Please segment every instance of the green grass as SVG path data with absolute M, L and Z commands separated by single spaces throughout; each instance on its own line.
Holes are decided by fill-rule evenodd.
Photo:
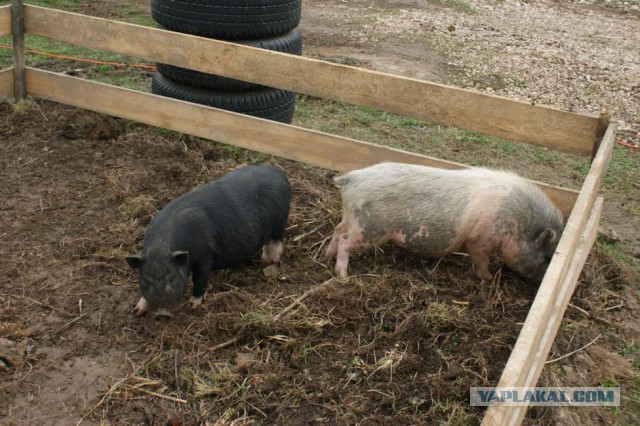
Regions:
M 71 8 L 75 7 L 79 1 L 73 0 L 28 0 L 26 3 L 30 5 L 45 7 L 60 9 L 64 9 Z M 11 4 L 11 0 L 0 0 L 0 5 Z
M 638 181 L 638 170 L 640 170 L 640 152 L 635 152 L 624 146 L 615 145 L 608 171 L 603 183 L 603 189 L 627 191 L 632 193 L 640 188 Z
M 149 91 L 150 84 L 149 79 L 153 71 L 133 66 L 137 65 L 154 65 L 153 63 L 124 55 L 105 51 L 96 51 L 79 46 L 60 42 L 37 36 L 25 35 L 25 48 L 34 52 L 28 52 L 26 56 L 26 65 L 32 67 L 46 69 L 58 72 L 76 73 L 87 74 L 90 79 L 109 84 L 145 91 Z M 11 37 L 2 37 L 0 41 L 0 69 L 10 67 L 13 63 L 13 51 L 11 47 Z M 93 61 L 98 63 L 87 62 Z
M 640 261 L 636 258 L 630 255 L 623 250 L 618 244 L 609 242 L 599 236 L 596 241 L 596 242 L 610 257 L 614 259 L 618 262 L 625 264 L 629 266 L 637 271 L 636 277 L 640 283 Z
M 464 0 L 438 0 L 438 3 L 448 6 L 457 8 L 458 9 L 465 13 L 476 13 L 476 10 Z
M 104 51 L 97 51 L 37 36 L 26 34 L 25 39 L 25 48 L 40 53 L 26 53 L 26 66 L 37 67 L 58 72 L 68 72 L 72 74 L 81 69 L 85 72 L 81 77 L 88 77 L 96 81 L 149 92 L 149 78 L 151 71 L 145 71 L 141 68 L 131 67 L 131 65 L 155 65 L 147 61 L 115 53 Z M 110 4 L 109 14 L 107 18 L 147 26 L 156 26 L 149 14 L 143 14 L 129 2 L 115 2 Z M 80 11 L 89 3 L 75 0 L 29 0 L 29 5 L 46 7 L 75 12 Z M 0 69 L 7 68 L 13 64 L 12 38 L 8 36 L 0 38 Z M 112 62 L 124 65 L 92 64 L 81 60 L 104 62 Z M 11 4 L 9 0 L 0 0 L 0 6 Z M 67 56 L 78 60 L 55 57 L 49 55 Z
M 108 18 L 116 17 L 115 19 L 132 23 L 153 22 L 148 14 L 141 14 L 139 9 L 126 0 L 121 2 L 110 2 L 105 7 L 110 16 Z M 90 0 L 26 0 L 24 3 L 28 5 L 50 8 L 66 11 L 79 12 L 92 15 L 93 8 L 86 11 L 87 5 L 94 3 Z M 11 0 L 0 0 L 0 6 L 11 4 Z

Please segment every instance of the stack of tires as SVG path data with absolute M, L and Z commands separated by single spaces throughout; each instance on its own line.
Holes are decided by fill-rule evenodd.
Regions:
M 300 55 L 302 50 L 302 36 L 297 28 L 301 15 L 301 0 L 151 0 L 151 16 L 164 29 L 246 45 L 284 53 Z M 157 71 L 152 80 L 152 93 L 286 123 L 291 123 L 295 107 L 295 93 L 284 90 L 200 72 L 158 62 Z

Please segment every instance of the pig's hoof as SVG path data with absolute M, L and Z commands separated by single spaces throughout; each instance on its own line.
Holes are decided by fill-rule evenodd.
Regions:
M 275 263 L 279 261 L 283 252 L 283 246 L 282 242 L 271 241 L 263 246 L 262 256 L 261 257 L 262 261 L 267 262 Z
M 473 266 L 467 273 L 470 279 L 478 278 L 483 281 L 492 281 L 493 279 L 493 275 L 489 272 L 487 268 L 484 268 Z
M 202 304 L 203 300 L 203 296 L 199 297 L 192 297 L 190 300 L 190 305 L 191 309 L 195 309 L 199 308 Z
M 349 277 L 347 273 L 338 273 L 336 277 L 337 281 L 342 283 L 346 283 L 349 279 Z
M 154 313 L 154 320 L 158 321 L 159 320 L 167 320 L 172 318 L 173 314 L 166 309 L 159 309 L 158 311 Z
M 134 315 L 139 316 L 141 316 L 147 312 L 149 308 L 149 303 L 142 297 L 138 302 L 132 311 Z
M 482 271 L 481 269 L 480 271 L 476 271 L 476 273 L 477 277 L 484 281 L 493 281 L 494 276 L 487 270 Z

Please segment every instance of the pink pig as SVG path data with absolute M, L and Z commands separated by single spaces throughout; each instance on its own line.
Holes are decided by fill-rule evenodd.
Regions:
M 327 259 L 336 258 L 335 271 L 340 278 L 347 279 L 349 254 L 357 250 L 371 248 L 389 242 L 425 258 L 439 258 L 456 251 L 464 251 L 470 255 L 476 274 L 483 279 L 492 279 L 488 266 L 491 255 L 498 254 L 503 263 L 526 280 L 538 283 L 542 280 L 563 231 L 562 215 L 543 192 L 535 185 L 512 173 L 481 168 L 446 170 L 422 166 L 387 162 L 347 173 L 334 179 L 342 188 L 343 218 L 337 226 L 325 255 Z

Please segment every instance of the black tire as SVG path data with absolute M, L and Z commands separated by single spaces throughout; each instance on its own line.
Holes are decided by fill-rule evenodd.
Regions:
M 157 71 L 166 77 L 173 81 L 196 87 L 214 90 L 229 91 L 248 91 L 261 90 L 268 87 L 262 85 L 205 73 L 184 68 L 161 63 L 156 63 Z M 283 35 L 267 39 L 238 41 L 238 43 L 249 46 L 285 53 L 297 55 L 301 55 L 302 49 L 302 36 L 299 30 L 295 29 Z
M 151 0 L 151 16 L 158 23 L 169 29 L 184 33 L 226 40 L 244 40 L 268 38 L 286 33 L 298 26 L 301 16 L 301 0 Z
M 243 92 L 230 92 L 209 90 L 186 85 L 168 79 L 157 72 L 152 79 L 152 93 L 159 95 L 232 111 L 285 123 L 291 123 L 295 107 L 296 93 L 279 89 L 268 88 L 263 90 Z

